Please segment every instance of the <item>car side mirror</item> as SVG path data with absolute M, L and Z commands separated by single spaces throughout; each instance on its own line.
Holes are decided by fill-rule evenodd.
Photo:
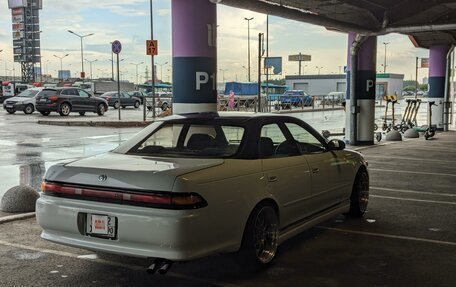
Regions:
M 334 139 L 328 142 L 328 146 L 330 150 L 344 150 L 346 146 L 344 141 L 336 139 Z

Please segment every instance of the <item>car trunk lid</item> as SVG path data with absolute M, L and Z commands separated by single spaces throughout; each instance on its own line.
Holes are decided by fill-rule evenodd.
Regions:
M 154 191 L 172 191 L 176 177 L 191 172 L 222 164 L 225 161 L 222 159 L 168 158 L 128 155 L 110 152 L 105 154 L 95 156 L 75 161 L 70 163 L 52 166 L 46 174 L 45 180 L 71 184 L 88 186 L 131 190 Z

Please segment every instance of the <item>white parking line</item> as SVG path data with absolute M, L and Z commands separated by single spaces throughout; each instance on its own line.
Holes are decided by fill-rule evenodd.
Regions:
M 456 246 L 456 242 L 453 242 L 436 240 L 421 238 L 405 236 L 386 234 L 370 232 L 360 231 L 342 229 L 323 226 L 316 226 L 316 228 L 327 230 L 340 232 L 347 233 L 363 235 L 379 237 L 394 239 L 397 239 L 413 241 L 443 245 Z
M 369 171 L 376 171 L 387 172 L 400 173 L 419 174 L 424 175 L 428 175 L 445 176 L 456 177 L 456 174 L 440 173 L 427 172 L 411 171 L 396 170 L 386 169 L 382 169 L 370 168 Z
M 456 202 L 452 202 L 438 201 L 430 200 L 414 199 L 406 198 L 394 197 L 384 196 L 374 195 L 370 195 L 370 197 L 387 199 L 391 199 L 408 201 L 423 202 L 430 203 L 445 204 L 452 205 L 456 205 Z
M 46 249 L 37 248 L 20 244 L 7 242 L 0 239 L 0 245 L 21 249 L 33 251 L 55 255 L 67 257 L 82 260 L 86 260 L 99 263 L 117 267 L 127 268 L 136 271 L 141 271 L 146 272 L 146 266 L 130 265 L 121 263 L 102 259 L 89 259 L 79 258 L 80 254 L 76 254 L 68 252 Z M 235 285 L 227 283 L 210 280 L 206 280 L 201 278 L 197 278 L 181 274 L 176 273 L 169 271 L 165 276 L 171 277 L 193 281 L 199 283 L 204 283 L 204 285 L 225 286 L 237 287 L 240 285 Z
M 423 191 L 405 190 L 401 189 L 385 188 L 373 186 L 371 186 L 370 189 L 376 190 L 391 191 L 405 193 L 421 194 L 426 195 L 446 196 L 451 197 L 456 197 L 456 194 L 442 193 L 427 192 Z

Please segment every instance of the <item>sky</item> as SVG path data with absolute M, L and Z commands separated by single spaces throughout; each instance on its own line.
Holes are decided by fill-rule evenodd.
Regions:
M 144 81 L 146 64 L 150 72 L 150 56 L 145 56 L 145 41 L 150 38 L 150 2 L 146 0 L 112 0 L 108 1 L 78 0 L 67 1 L 57 0 L 43 0 L 43 8 L 40 12 L 41 43 L 43 72 L 57 76 L 57 72 L 60 68 L 60 59 L 54 56 L 70 55 L 62 60 L 63 69 L 71 70 L 73 77 L 81 71 L 80 39 L 66 30 L 71 30 L 81 35 L 94 33 L 94 35 L 83 39 L 84 59 L 92 61 L 92 72 L 94 77 L 111 77 L 111 41 L 116 40 L 122 41 L 123 49 L 121 55 L 121 78 L 136 82 L 136 67 L 138 67 L 138 81 Z M 312 61 L 303 63 L 303 74 L 317 74 L 319 66 L 321 74 L 338 74 L 346 64 L 347 42 L 347 34 L 329 31 L 322 27 L 276 17 L 269 16 L 269 57 L 283 57 L 283 75 L 298 75 L 298 62 L 288 62 L 288 55 L 301 53 L 311 55 Z M 218 56 L 219 82 L 224 75 L 225 81 L 245 81 L 247 77 L 246 71 L 248 50 L 247 23 L 243 17 L 255 17 L 250 23 L 252 79 L 257 70 L 258 33 L 266 33 L 266 15 L 230 7 L 219 4 L 217 9 L 218 21 Z M 386 42 L 387 72 L 404 74 L 406 79 L 415 78 L 415 57 L 428 57 L 428 50 L 414 47 L 406 35 L 391 34 L 377 38 L 377 71 L 383 71 L 384 51 Z M 171 0 L 153 0 L 154 37 L 159 43 L 159 55 L 155 57 L 158 77 L 166 81 L 172 80 L 171 21 Z M 13 74 L 13 58 L 11 12 L 8 8 L 7 1 L 0 1 L 0 51 L 0 76 Z M 427 77 L 428 69 L 419 69 L 419 79 Z M 84 60 L 84 70 L 90 75 L 90 63 Z M 18 62 L 14 66 L 16 75 L 20 75 L 20 66 Z

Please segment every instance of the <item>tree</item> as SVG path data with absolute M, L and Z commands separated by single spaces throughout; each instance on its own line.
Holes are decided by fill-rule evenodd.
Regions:
M 420 84 L 419 86 L 419 90 L 426 91 L 428 91 L 428 84 Z

